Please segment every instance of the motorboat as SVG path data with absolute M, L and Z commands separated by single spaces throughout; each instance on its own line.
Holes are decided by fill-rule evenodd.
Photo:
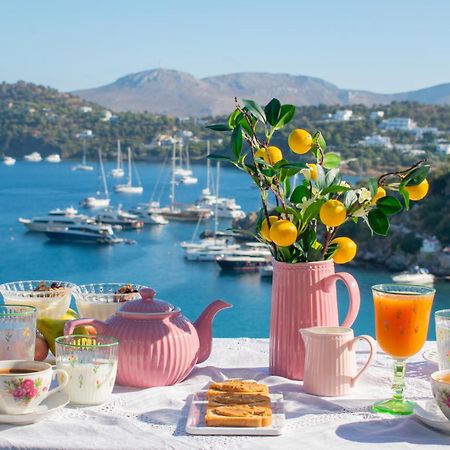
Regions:
M 132 166 L 131 153 L 131 149 L 132 148 L 128 147 L 128 180 L 126 184 L 120 184 L 115 186 L 115 193 L 134 194 L 143 194 L 143 188 L 139 179 L 138 173 L 136 171 L 136 175 L 138 180 L 138 185 L 133 186 L 132 181 Z
M 72 171 L 93 171 L 94 167 L 93 166 L 88 164 L 87 162 L 86 153 L 86 141 L 84 138 L 83 143 L 83 154 L 81 164 L 78 164 L 71 167 Z
M 52 163 L 59 163 L 61 162 L 61 158 L 59 154 L 49 154 L 45 159 L 47 162 Z
M 103 164 L 102 157 L 100 149 L 98 152 L 99 162 L 99 179 L 101 186 L 102 184 L 103 192 L 98 190 L 95 196 L 88 196 L 79 203 L 84 207 L 92 209 L 103 209 L 109 207 L 110 201 L 108 189 Z
M 207 261 L 215 261 L 219 257 L 234 253 L 240 248 L 238 244 L 227 244 L 223 245 L 211 245 L 207 247 L 194 249 L 185 249 L 185 258 L 190 261 L 196 261 L 200 262 Z
M 237 255 L 231 254 L 217 257 L 216 260 L 217 264 L 220 266 L 221 270 L 227 271 L 246 272 L 256 272 L 260 270 L 260 268 L 265 266 L 269 264 L 269 261 L 267 257 L 258 256 L 242 255 Z
M 72 225 L 60 230 L 47 231 L 46 234 L 49 238 L 53 240 L 78 243 L 116 244 L 124 241 L 123 239 L 117 238 L 114 233 L 112 227 L 109 225 L 85 224 L 81 224 L 77 225 Z
M 197 184 L 198 180 L 199 179 L 190 175 L 183 175 L 180 180 L 179 182 L 182 184 L 189 185 Z
M 263 266 L 259 268 L 261 278 L 272 278 L 273 276 L 273 265 L 270 264 L 270 265 Z
M 18 221 L 24 225 L 29 231 L 40 232 L 45 232 L 63 229 L 69 226 L 81 224 L 93 224 L 96 222 L 93 218 L 86 215 L 78 214 L 77 210 L 71 207 L 64 209 L 56 209 L 51 211 L 45 216 L 34 217 L 33 219 L 19 218 Z
M 12 166 L 16 163 L 16 159 L 13 158 L 9 156 L 4 156 L 3 161 L 4 164 L 8 166 Z
M 117 166 L 111 170 L 111 176 L 115 178 L 120 178 L 124 176 L 124 173 L 122 159 L 121 147 L 120 140 L 118 140 L 117 143 Z
M 24 156 L 24 160 L 28 161 L 29 162 L 38 162 L 42 161 L 42 156 L 37 152 L 31 152 L 33 153 Z
M 392 276 L 393 281 L 397 283 L 418 284 L 418 285 L 423 284 L 433 284 L 435 280 L 435 276 L 428 271 L 428 269 L 417 266 L 415 266 L 406 271 Z
M 120 226 L 122 230 L 133 229 L 138 229 L 144 227 L 144 222 L 137 216 L 124 211 L 120 207 L 116 210 L 109 209 L 99 213 L 96 217 L 96 221 L 103 224 L 107 224 L 116 226 Z

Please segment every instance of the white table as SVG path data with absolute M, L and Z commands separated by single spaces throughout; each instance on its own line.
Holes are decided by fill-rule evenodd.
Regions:
M 428 428 L 413 416 L 394 418 L 370 413 L 368 407 L 375 400 L 390 396 L 391 360 L 383 354 L 379 354 L 376 362 L 363 377 L 351 396 L 344 398 L 322 398 L 308 395 L 302 392 L 302 383 L 268 375 L 268 339 L 215 339 L 212 354 L 207 362 L 195 368 L 189 378 L 176 386 L 139 390 L 116 387 L 109 402 L 98 407 L 80 408 L 69 407 L 57 412 L 42 422 L 20 427 L 0 425 L 0 448 L 89 448 L 113 449 L 121 448 L 174 449 L 278 449 L 304 449 L 325 448 L 330 449 L 373 448 L 379 450 L 381 442 L 384 448 L 435 448 L 450 445 L 450 436 Z M 238 377 L 260 380 L 270 385 L 271 390 L 284 393 L 287 420 L 284 435 L 276 437 L 233 437 L 189 436 L 184 431 L 187 413 L 185 400 L 191 394 L 205 387 L 212 380 L 221 380 L 231 377 Z M 435 365 L 422 360 L 422 351 L 409 362 L 407 385 L 407 396 L 417 399 L 430 398 L 429 375 L 436 369 Z M 357 357 L 362 359 L 368 357 L 362 346 Z M 423 350 L 430 348 L 434 343 L 428 342 Z

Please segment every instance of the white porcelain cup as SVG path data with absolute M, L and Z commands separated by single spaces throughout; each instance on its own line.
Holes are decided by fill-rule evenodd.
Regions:
M 68 384 L 68 375 L 66 371 L 59 369 L 53 370 L 51 365 L 47 363 L 38 361 L 12 360 L 7 361 L 0 361 L 0 413 L 7 414 L 25 414 L 31 412 L 47 397 L 63 389 Z M 50 390 L 51 382 L 58 374 L 58 386 Z
M 450 370 L 448 369 L 434 372 L 431 376 L 431 384 L 433 395 L 439 407 L 445 416 L 450 420 Z

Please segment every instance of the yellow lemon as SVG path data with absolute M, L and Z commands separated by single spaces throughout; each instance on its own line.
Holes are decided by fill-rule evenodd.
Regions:
M 307 166 L 309 167 L 310 175 L 311 179 L 316 180 L 317 180 L 318 175 L 317 174 L 317 165 L 315 164 L 309 164 L 308 162 Z
M 282 247 L 286 247 L 292 245 L 296 241 L 298 232 L 297 228 L 293 223 L 288 220 L 279 220 L 271 226 L 269 233 L 271 240 L 277 245 Z
M 278 216 L 269 216 L 270 227 L 266 219 L 263 220 L 261 226 L 260 230 L 260 234 L 265 240 L 270 242 L 271 241 L 270 236 L 270 229 L 274 223 L 278 221 Z
M 331 227 L 336 227 L 340 225 L 345 222 L 346 216 L 346 209 L 343 203 L 338 200 L 328 200 L 321 206 L 319 214 L 321 220 L 324 225 Z
M 277 147 L 273 146 L 269 146 L 267 149 L 263 148 L 260 149 L 255 152 L 255 157 L 257 157 L 263 159 L 266 163 L 274 165 L 278 162 L 283 159 L 282 151 Z
M 372 206 L 376 205 L 377 201 L 381 198 L 385 197 L 386 195 L 386 191 L 383 187 L 379 186 L 378 187 L 376 193 L 373 198 L 372 197 L 371 204 Z
M 301 154 L 307 153 L 310 149 L 312 145 L 312 138 L 311 134 L 307 131 L 303 129 L 294 129 L 290 134 L 288 138 L 288 144 L 290 148 L 294 153 Z
M 338 264 L 344 264 L 354 259 L 357 251 L 357 246 L 354 241 L 347 237 L 339 237 L 332 240 L 331 244 L 337 244 L 337 249 L 333 256 L 333 260 Z
M 422 182 L 417 185 L 413 186 L 405 186 L 405 190 L 409 193 L 409 199 L 415 201 L 417 201 L 422 199 L 427 195 L 429 188 L 429 184 L 428 182 L 425 178 Z

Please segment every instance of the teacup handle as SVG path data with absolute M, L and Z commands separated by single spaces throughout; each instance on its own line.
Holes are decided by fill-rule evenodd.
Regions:
M 377 345 L 375 340 L 371 336 L 365 335 L 361 335 L 356 337 L 349 343 L 352 350 L 358 341 L 362 340 L 366 340 L 369 345 L 370 349 L 370 354 L 366 362 L 363 366 L 359 371 L 356 376 L 352 378 L 350 384 L 352 388 L 355 385 L 360 376 L 366 371 L 375 358 L 377 353 Z
M 58 378 L 58 386 L 52 389 L 49 389 L 47 396 L 47 397 L 55 393 L 60 391 L 66 387 L 69 381 L 69 376 L 68 372 L 63 369 L 53 369 L 52 372 L 52 380 L 56 379 L 54 378 L 59 374 L 63 376 Z M 62 382 L 61 383 L 61 379 L 62 377 Z

